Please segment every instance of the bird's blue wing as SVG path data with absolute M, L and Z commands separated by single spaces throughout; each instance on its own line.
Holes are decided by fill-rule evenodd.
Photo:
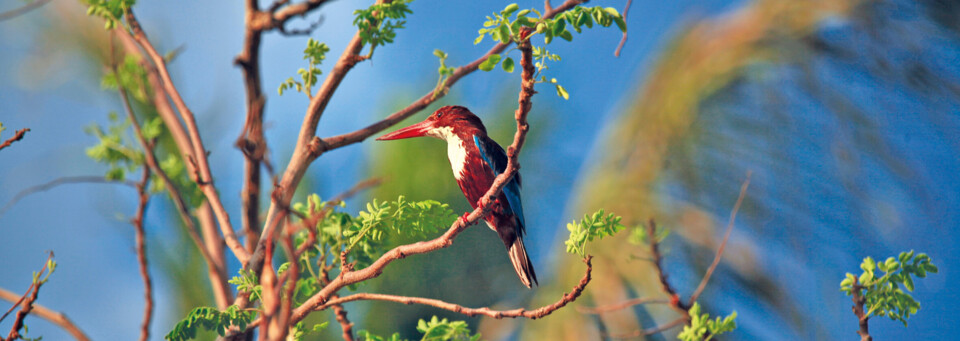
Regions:
M 490 138 L 474 135 L 474 141 L 480 152 L 481 158 L 493 169 L 495 174 L 499 175 L 504 172 L 507 166 L 508 159 L 502 147 Z M 503 193 L 507 199 L 509 208 L 518 218 L 520 225 L 520 230 L 524 231 L 525 225 L 520 192 L 519 172 L 503 187 Z

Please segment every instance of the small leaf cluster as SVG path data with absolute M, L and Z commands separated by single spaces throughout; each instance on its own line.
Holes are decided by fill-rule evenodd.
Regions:
M 445 91 L 446 87 L 446 83 L 447 79 L 454 74 L 456 68 L 446 65 L 446 59 L 448 58 L 448 54 L 441 50 L 435 48 L 434 54 L 439 60 L 440 65 L 438 69 L 439 77 L 433 93 L 434 98 L 441 92 Z
M 695 302 L 688 312 L 691 319 L 678 336 L 679 339 L 685 341 L 707 341 L 720 334 L 732 331 L 737 328 L 736 321 L 737 314 L 735 310 L 728 316 L 724 318 L 721 317 L 711 320 L 708 313 L 701 314 L 701 308 L 699 304 Z
M 232 326 L 236 326 L 242 330 L 253 320 L 255 312 L 251 311 L 241 310 L 238 306 L 234 305 L 222 311 L 212 307 L 198 307 L 191 311 L 186 318 L 178 323 L 171 332 L 166 335 L 165 339 L 172 341 L 178 341 L 195 339 L 199 330 L 214 330 L 221 336 L 225 336 L 227 330 Z
M 313 334 L 318 334 L 325 330 L 329 324 L 329 320 L 315 325 L 309 330 L 306 330 L 304 322 L 300 321 L 291 330 L 289 334 L 289 339 L 296 341 L 302 341 L 305 336 Z
M 624 227 L 621 223 L 622 217 L 614 215 L 613 213 L 607 214 L 602 209 L 591 215 L 584 215 L 583 219 L 579 222 L 575 221 L 567 224 L 567 228 L 570 232 L 570 236 L 565 243 L 567 252 L 585 257 L 585 249 L 586 243 L 612 235 L 624 229 Z
M 125 12 L 135 4 L 136 0 L 80 0 L 88 6 L 87 14 L 102 17 L 105 21 L 105 29 L 109 30 L 115 28 L 117 24 L 121 19 Z
M 395 30 L 404 28 L 405 21 L 399 19 L 405 19 L 407 14 L 413 13 L 409 8 L 409 4 L 414 0 L 395 0 L 388 3 L 379 3 L 372 5 L 366 9 L 359 9 L 354 11 L 355 18 L 353 24 L 359 28 L 358 32 L 363 44 L 371 46 L 370 55 L 375 48 L 393 42 L 396 36 Z
M 418 320 L 417 330 L 425 335 L 419 341 L 476 341 L 480 340 L 480 333 L 471 335 L 471 331 L 465 321 L 451 321 L 433 316 L 429 322 L 423 319 Z M 358 331 L 359 340 L 370 341 L 407 341 L 400 338 L 400 333 L 394 333 L 388 337 L 382 337 L 371 333 L 365 330 Z
M 146 71 L 140 63 L 140 57 L 132 54 L 126 54 L 122 63 L 117 64 L 116 72 L 109 72 L 104 75 L 101 80 L 101 87 L 105 89 L 116 90 L 121 86 L 136 99 L 141 102 L 147 101 L 147 95 L 149 87 L 146 76 Z
M 87 148 L 86 155 L 95 161 L 107 164 L 109 168 L 105 176 L 107 180 L 121 180 L 125 179 L 127 172 L 132 172 L 142 166 L 144 161 L 143 152 L 132 143 L 127 135 L 127 131 L 131 123 L 127 120 L 121 120 L 116 112 L 111 112 L 108 117 L 110 123 L 106 129 L 96 124 L 86 127 L 85 132 L 96 137 L 100 141 L 97 145 Z
M 931 261 L 930 257 L 923 253 L 916 254 L 912 250 L 908 252 L 902 252 L 896 257 L 890 257 L 882 262 L 877 262 L 870 257 L 865 258 L 860 266 L 863 271 L 859 278 L 848 272 L 845 279 L 841 281 L 841 290 L 848 295 L 853 295 L 855 290 L 864 297 L 867 310 L 867 316 L 886 316 L 893 320 L 901 321 L 906 327 L 908 318 L 919 310 L 920 304 L 909 294 L 901 290 L 901 286 L 912 292 L 914 288 L 914 281 L 912 277 L 923 278 L 929 273 L 938 273 L 938 268 Z M 860 284 L 855 288 L 855 283 Z
M 644 246 L 650 244 L 649 234 L 647 230 L 644 226 L 638 226 L 633 228 L 628 238 L 628 242 L 635 245 L 639 245 Z M 663 226 L 657 226 L 654 232 L 654 237 L 657 242 L 661 242 L 669 236 L 671 230 L 661 227 Z
M 262 287 L 259 283 L 257 274 L 251 270 L 239 269 L 239 275 L 232 278 L 227 282 L 236 286 L 238 292 L 246 292 L 251 294 L 249 296 L 251 301 L 259 300 L 261 297 Z
M 304 88 L 308 97 L 312 96 L 311 87 L 317 83 L 317 76 L 323 73 L 319 68 L 319 66 L 325 58 L 325 54 L 330 50 L 327 45 L 310 38 L 304 52 L 303 60 L 308 60 L 308 65 L 307 69 L 301 68 L 296 72 L 300 75 L 301 80 L 297 81 L 292 76 L 282 83 L 278 89 L 279 96 L 286 90 L 292 88 L 299 92 L 304 92 Z

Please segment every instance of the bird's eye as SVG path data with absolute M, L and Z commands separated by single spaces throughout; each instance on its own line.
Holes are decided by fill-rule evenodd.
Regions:
M 443 116 L 443 112 L 437 112 L 436 116 L 434 116 L 438 119 L 442 117 Z

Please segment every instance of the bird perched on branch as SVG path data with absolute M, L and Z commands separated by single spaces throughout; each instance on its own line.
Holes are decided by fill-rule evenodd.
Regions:
M 435 112 L 424 121 L 377 138 L 377 140 L 391 140 L 427 136 L 445 140 L 448 146 L 447 153 L 455 177 L 463 193 L 474 209 L 478 207 L 480 198 L 488 191 L 497 176 L 506 170 L 508 158 L 502 147 L 489 137 L 481 120 L 466 108 L 461 106 L 445 106 Z M 523 241 L 525 226 L 520 194 L 520 176 L 518 172 L 503 188 L 502 192 L 496 198 L 491 211 L 485 218 L 487 225 L 497 233 L 508 250 L 509 257 L 522 283 L 528 287 L 538 282 L 531 262 L 528 257 Z

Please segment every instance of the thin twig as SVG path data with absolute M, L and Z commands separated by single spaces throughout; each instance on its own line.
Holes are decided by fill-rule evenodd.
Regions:
M 622 38 L 618 45 L 617 49 L 615 51 L 615 56 L 620 58 L 620 53 L 626 42 L 628 37 L 626 29 L 622 34 Z M 633 0 L 627 0 L 623 12 L 623 20 L 626 21 L 629 10 Z
M 78 327 L 63 313 L 54 311 L 34 302 L 33 304 L 33 308 L 29 313 L 46 320 L 64 329 L 78 341 L 90 341 L 89 337 Z M 24 297 L 5 289 L 0 288 L 0 299 L 2 299 L 19 305 L 19 300 Z
M 22 190 L 15 195 L 0 209 L 0 216 L 6 213 L 13 206 L 26 197 L 33 194 L 49 190 L 60 185 L 69 184 L 91 183 L 98 184 L 114 184 L 123 185 L 136 188 L 137 183 L 133 181 L 123 180 L 109 180 L 101 175 L 95 175 L 91 176 L 67 176 L 58 178 L 42 184 L 29 187 Z
M 1 13 L 0 14 L 0 21 L 3 21 L 11 19 L 27 13 L 42 6 L 51 1 L 52 0 L 35 0 L 15 9 Z
M 659 242 L 656 237 L 656 223 L 652 218 L 645 227 L 647 232 L 647 237 L 649 241 L 651 257 L 663 292 L 669 297 L 670 302 L 670 306 L 689 319 L 689 306 L 680 301 L 679 296 L 668 280 L 667 275 L 662 263 L 662 255 L 659 249 Z
M 146 341 L 149 337 L 149 328 L 152 317 L 153 307 L 154 303 L 152 289 L 152 281 L 149 272 L 146 251 L 144 223 L 146 210 L 150 196 L 147 187 L 149 183 L 151 173 L 149 167 L 144 166 L 141 180 L 137 187 L 139 196 L 139 201 L 136 215 L 131 222 L 135 229 L 136 238 L 136 250 L 141 276 L 143 280 L 145 292 L 144 295 L 145 303 L 143 320 L 141 326 L 141 334 L 140 341 Z
M 745 179 L 741 186 L 738 198 L 731 212 L 723 239 L 710 266 L 696 289 L 688 301 L 688 305 L 692 305 L 703 291 L 712 275 L 718 265 L 730 236 L 736 217 L 745 196 L 750 183 L 752 172 L 748 171 Z
M 608 312 L 615 311 L 638 305 L 649 304 L 668 304 L 671 302 L 666 299 L 645 297 L 641 298 L 636 298 L 620 302 L 615 304 L 595 307 L 588 307 L 578 306 L 576 309 L 580 312 L 586 314 L 602 314 Z
M 21 308 L 17 311 L 15 319 L 10 331 L 5 341 L 21 340 L 22 336 L 18 331 L 24 327 L 24 319 L 33 309 L 34 302 L 37 300 L 40 288 L 46 281 L 45 272 L 47 277 L 54 269 L 48 267 L 51 263 L 53 256 L 53 252 L 49 252 L 47 260 L 39 271 L 35 274 L 31 285 L 19 301 L 10 310 L 19 305 Z M 10 311 L 8 311 L 0 320 L 2 320 Z
M 554 303 L 531 310 L 520 308 L 509 310 L 493 310 L 488 307 L 476 308 L 470 308 L 436 299 L 372 293 L 360 293 L 333 299 L 316 309 L 323 310 L 331 306 L 359 300 L 372 300 L 387 301 L 405 304 L 417 304 L 435 307 L 471 317 L 481 315 L 497 319 L 510 318 L 519 318 L 538 319 L 546 316 L 574 301 L 578 298 L 591 280 L 592 266 L 591 262 L 592 256 L 588 255 L 584 260 L 586 267 L 585 274 L 569 293 L 565 293 Z
M 1 150 L 9 146 L 14 142 L 19 141 L 24 137 L 25 133 L 30 131 L 32 130 L 28 128 L 24 128 L 16 131 L 14 136 L 8 139 L 0 145 L 0 150 Z

